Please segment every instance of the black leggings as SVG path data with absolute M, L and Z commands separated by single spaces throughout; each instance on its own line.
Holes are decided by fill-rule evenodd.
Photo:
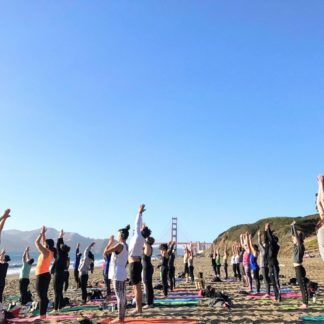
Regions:
M 64 271 L 64 291 L 66 292 L 68 290 L 69 284 L 69 279 L 70 275 L 69 271 Z
M 193 281 L 194 283 L 194 266 L 190 265 L 192 266 L 189 266 L 189 275 L 192 283 Z
M 104 283 L 105 282 L 107 296 L 111 295 L 111 281 L 108 277 L 108 274 L 104 274 L 103 272 Z
M 3 300 L 3 293 L 5 286 L 5 280 L 1 280 L 0 285 L 0 300 L 1 304 Z
M 79 287 L 80 289 L 80 284 L 79 271 L 78 269 L 74 269 L 74 278 L 78 289 Z
M 228 277 L 228 265 L 225 261 L 224 265 L 225 279 L 229 278 Z
M 20 302 L 21 300 L 22 305 L 24 305 L 28 302 L 30 301 L 29 295 L 28 292 L 28 288 L 30 281 L 28 278 L 23 278 L 19 280 L 19 288 L 21 297 Z
M 87 290 L 88 276 L 89 278 L 88 274 L 81 274 L 80 278 L 80 282 L 82 294 L 82 301 L 85 303 L 87 300 Z
M 169 270 L 168 267 L 163 267 L 163 266 L 161 267 L 162 279 L 163 291 L 165 298 L 168 294 L 168 274 Z
M 302 299 L 304 304 L 308 305 L 308 294 L 305 276 L 306 278 L 306 272 L 303 266 L 301 265 L 296 267 L 295 268 L 296 276 L 302 295 Z
M 47 293 L 48 295 L 48 290 L 51 278 L 51 276 L 49 272 L 44 273 L 39 275 L 36 275 L 36 289 L 40 302 L 39 300 L 40 306 L 40 315 L 46 315 L 46 313 L 48 305 L 48 298 Z
M 270 285 L 269 268 L 266 266 L 261 268 L 261 272 L 262 274 L 265 287 L 267 294 L 270 294 Z
M 259 273 L 259 269 L 255 269 L 257 270 L 252 270 L 252 276 L 255 282 L 257 291 L 259 294 L 260 290 L 260 282 Z
M 236 269 L 237 277 L 239 280 L 240 282 L 242 279 L 241 271 L 240 268 L 240 264 L 238 263 L 235 264 Z
M 269 271 L 271 283 L 272 283 L 275 295 L 275 299 L 278 301 L 281 301 L 280 285 L 279 278 L 279 272 L 280 270 L 278 265 L 269 265 Z
M 152 264 L 151 266 L 147 266 L 143 268 L 143 280 L 145 287 L 145 292 L 147 305 L 148 305 L 152 306 L 154 302 L 154 293 L 152 279 L 154 271 Z
M 64 277 L 64 272 L 60 272 L 62 273 L 55 273 L 54 276 L 53 280 L 54 296 L 54 309 L 56 310 L 60 309 L 64 307 L 63 302 L 63 295 Z
M 172 292 L 175 287 L 175 267 L 171 267 L 170 265 L 169 270 L 169 279 L 170 285 L 170 289 Z
M 217 276 L 216 266 L 216 262 L 215 259 L 211 259 L 212 266 L 215 276 Z
M 220 271 L 221 265 L 220 264 L 216 264 L 216 274 L 219 278 L 220 276 Z

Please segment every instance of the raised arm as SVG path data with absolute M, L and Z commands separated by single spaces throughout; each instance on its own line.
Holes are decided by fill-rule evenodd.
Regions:
M 44 245 L 40 242 L 43 241 L 43 243 L 46 239 L 45 235 L 46 231 L 46 230 L 45 226 L 42 226 L 40 233 L 35 242 L 35 245 L 38 251 L 46 257 L 48 255 L 48 251 Z
M 80 252 L 80 243 L 77 243 L 75 255 L 76 259 L 77 258 Z
M 123 245 L 119 243 L 115 244 L 117 242 L 114 240 L 114 236 L 112 234 L 109 239 L 106 247 L 104 251 L 105 254 L 107 254 L 115 252 L 119 253 L 122 252 L 123 248 Z
M 61 252 L 62 250 L 62 246 L 64 245 L 64 241 L 63 239 L 64 233 L 63 228 L 60 232 L 60 233 L 59 237 L 57 241 L 57 245 L 56 247 L 58 252 Z
M 6 221 L 10 216 L 10 211 L 11 211 L 10 209 L 6 209 L 3 214 L 0 218 L 0 235 L 2 231 Z
M 247 235 L 247 237 L 248 245 L 251 252 L 254 256 L 257 256 L 256 250 L 254 248 L 252 244 L 252 237 L 250 233 Z
M 136 234 L 139 235 L 141 234 L 142 226 L 143 222 L 142 219 L 142 215 L 145 210 L 145 205 L 143 204 L 142 203 L 139 207 L 137 215 L 135 221 L 135 226 Z
M 321 220 L 322 219 L 323 221 L 324 217 L 324 176 L 322 175 L 321 175 L 317 177 L 318 183 L 318 187 L 317 202 L 317 206 Z
M 292 237 L 293 235 L 296 239 L 298 246 L 301 243 L 299 237 L 295 226 L 296 222 L 294 220 L 291 224 L 291 231 Z
M 84 254 L 84 258 L 85 260 L 88 256 L 89 252 L 91 249 L 95 244 L 95 242 L 93 242 L 85 249 Z
M 29 258 L 29 247 L 26 247 L 26 249 L 24 251 L 22 258 L 23 263 L 27 262 Z

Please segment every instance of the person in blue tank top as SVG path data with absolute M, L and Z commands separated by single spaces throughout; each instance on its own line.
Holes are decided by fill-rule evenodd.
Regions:
M 257 293 L 260 293 L 260 287 L 259 270 L 260 270 L 259 266 L 257 262 L 259 254 L 259 250 L 257 245 L 256 244 L 252 244 L 252 237 L 250 233 L 248 236 L 248 243 L 250 251 L 250 267 L 252 275 L 253 280 L 254 280 L 256 285 Z

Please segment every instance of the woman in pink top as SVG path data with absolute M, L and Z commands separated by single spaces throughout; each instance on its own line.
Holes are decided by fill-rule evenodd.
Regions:
M 252 279 L 250 265 L 250 249 L 248 243 L 248 233 L 247 233 L 240 236 L 241 242 L 244 248 L 243 259 L 243 265 L 245 273 L 246 280 L 249 290 L 249 292 L 252 292 Z

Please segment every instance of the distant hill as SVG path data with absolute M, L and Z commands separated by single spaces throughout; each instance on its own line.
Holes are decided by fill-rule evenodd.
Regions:
M 10 230 L 3 231 L 1 239 L 1 247 L 10 252 L 22 252 L 29 245 L 32 251 L 36 251 L 34 242 L 39 234 L 39 229 L 30 231 Z M 70 246 L 73 252 L 78 242 L 80 244 L 82 250 L 88 246 L 92 242 L 96 243 L 93 249 L 94 253 L 102 253 L 107 243 L 107 240 L 101 239 L 96 239 L 84 237 L 76 233 L 66 232 L 64 236 L 64 240 L 66 244 Z M 47 238 L 52 238 L 55 242 L 59 235 L 59 231 L 49 227 L 46 233 Z
M 266 223 L 270 223 L 272 228 L 277 236 L 278 236 L 281 249 L 280 248 L 281 253 L 285 253 L 291 251 L 292 247 L 290 229 L 290 225 L 294 219 L 295 220 L 297 229 L 298 229 L 304 232 L 306 236 L 305 244 L 307 249 L 311 249 L 312 250 L 317 249 L 317 244 L 315 234 L 315 226 L 319 219 L 318 215 L 316 214 L 303 217 L 277 217 L 265 218 L 258 221 L 252 224 L 243 224 L 234 226 L 230 228 L 226 231 L 220 234 L 214 241 L 221 249 L 223 240 L 226 240 L 229 248 L 233 242 L 238 241 L 240 234 L 248 232 L 252 234 L 255 243 L 257 239 L 257 231 L 260 229 L 262 232 Z

